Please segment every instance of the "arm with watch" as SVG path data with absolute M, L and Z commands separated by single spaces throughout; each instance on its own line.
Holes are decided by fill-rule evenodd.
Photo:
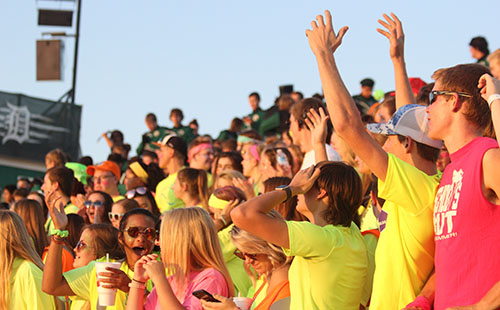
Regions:
M 273 208 L 294 196 L 306 193 L 313 185 L 319 175 L 320 170 L 312 166 L 310 168 L 299 171 L 288 186 L 281 186 L 272 191 L 256 197 L 245 202 L 234 209 L 231 213 L 231 218 L 236 226 L 250 233 L 276 245 L 285 248 L 289 248 L 289 239 L 287 223 L 283 220 L 272 218 L 268 214 Z

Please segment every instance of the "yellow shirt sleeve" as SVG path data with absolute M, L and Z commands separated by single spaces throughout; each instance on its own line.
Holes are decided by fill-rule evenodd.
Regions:
M 92 261 L 86 266 L 74 269 L 63 274 L 70 287 L 75 294 L 77 296 L 81 299 L 89 301 L 91 300 L 90 284 L 90 280 L 93 272 L 95 273 L 95 261 Z
M 394 155 L 389 153 L 388 156 L 388 167 L 385 182 L 379 179 L 378 183 L 379 197 L 397 204 L 404 207 L 409 214 L 418 215 L 426 208 L 433 208 L 433 203 L 435 195 L 441 176 L 441 174 L 430 176 L 417 168 L 401 160 Z
M 308 222 L 286 221 L 289 237 L 289 249 L 283 249 L 286 255 L 291 256 L 299 256 L 315 260 L 321 260 L 328 256 L 337 246 L 337 241 L 341 240 L 340 232 L 335 229 L 326 230 L 319 226 Z
M 10 279 L 11 283 L 10 305 L 10 309 L 21 310 L 27 309 L 34 310 L 55 309 L 54 297 L 43 292 L 42 289 L 42 281 L 43 275 L 42 271 L 33 263 L 19 258 L 15 258 Z

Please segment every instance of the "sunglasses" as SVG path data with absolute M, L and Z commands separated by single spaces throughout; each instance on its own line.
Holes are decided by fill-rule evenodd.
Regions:
M 251 259 L 253 261 L 257 260 L 257 254 L 250 254 L 242 252 L 238 250 L 235 250 L 233 254 L 237 257 L 243 260 L 247 259 L 245 258 L 247 257 Z
M 141 231 L 139 227 L 129 227 L 129 228 L 122 231 L 127 232 L 130 237 L 135 238 L 139 236 L 139 234 L 142 234 L 146 239 L 150 241 L 155 239 L 157 234 L 157 231 L 153 228 L 145 228 L 145 229 Z
M 103 206 L 104 203 L 101 201 L 92 201 L 88 200 L 84 202 L 84 205 L 87 209 L 91 207 L 92 206 L 99 208 Z
M 467 93 L 451 91 L 431 91 L 429 95 L 429 104 L 433 104 L 437 99 L 437 96 L 442 95 L 450 95 L 457 94 L 458 96 L 467 97 L 471 97 L 473 96 Z
M 85 241 L 81 240 L 79 240 L 75 247 L 76 251 L 78 251 L 82 250 L 86 248 L 93 248 L 87 245 Z
M 125 198 L 131 199 L 135 197 L 137 195 L 144 196 L 148 191 L 149 190 L 145 187 L 138 187 L 134 189 L 132 189 L 126 192 L 125 196 L 127 197 Z
M 117 221 L 121 220 L 121 219 L 124 215 L 125 214 L 117 213 L 108 212 L 108 216 L 110 221 Z

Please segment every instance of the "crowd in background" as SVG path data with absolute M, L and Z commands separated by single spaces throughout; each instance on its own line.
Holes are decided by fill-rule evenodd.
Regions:
M 386 93 L 374 92 L 374 81 L 368 77 L 361 81 L 361 94 L 349 95 L 335 63 L 335 53 L 348 29 L 333 30 L 329 11 L 312 22 L 312 29 L 306 32 L 319 69 L 324 92 L 305 99 L 302 93 L 285 86 L 271 108 L 263 111 L 257 91 L 247 96 L 252 113 L 232 120 L 230 127 L 215 137 L 200 134 L 197 119 L 185 126 L 183 111 L 174 107 L 170 114 L 171 127 L 161 126 L 154 112 L 146 114 L 145 123 L 148 129 L 134 153 L 119 129 L 102 134 L 111 152 L 106 160 L 96 162 L 89 156 L 71 160 L 60 148 L 49 152 L 45 158 L 46 171 L 43 180 L 20 178 L 16 184 L 4 186 L 0 218 L 0 248 L 5 258 L 0 263 L 0 309 L 99 309 L 99 286 L 117 289 L 115 304 L 107 309 L 239 309 L 231 297 L 242 296 L 252 299 L 251 309 L 495 309 L 500 306 L 500 267 L 496 258 L 500 245 L 497 222 L 500 218 L 500 179 L 496 171 L 500 153 L 496 139 L 500 116 L 500 49 L 490 54 L 486 40 L 479 36 L 470 41 L 471 54 L 478 62 L 437 70 L 429 84 L 418 78 L 408 78 L 404 57 L 404 36 L 402 24 L 394 14 L 381 18 L 379 33 L 388 38 L 395 79 L 395 90 Z M 96 274 L 96 262 L 110 260 L 121 265 Z M 211 294 L 215 300 L 195 296 L 201 289 Z

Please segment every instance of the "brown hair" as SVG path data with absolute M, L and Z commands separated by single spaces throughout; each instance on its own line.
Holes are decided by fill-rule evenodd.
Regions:
M 46 173 L 48 177 L 51 182 L 57 182 L 61 191 L 65 196 L 70 197 L 72 193 L 73 187 L 74 178 L 74 174 L 72 170 L 63 166 L 64 167 L 56 167 L 49 169 Z
M 357 211 L 362 201 L 362 189 L 361 180 L 357 172 L 353 167 L 341 162 L 324 162 L 317 163 L 316 167 L 320 169 L 320 174 L 314 185 L 317 189 L 324 189 L 329 199 L 329 207 L 323 212 L 323 217 L 327 223 L 335 225 L 341 225 L 345 227 L 350 227 L 352 221 L 356 222 L 359 218 L 357 215 Z
M 273 147 L 275 148 L 270 148 L 266 149 L 263 151 L 261 156 L 266 156 L 269 160 L 272 166 L 272 167 L 276 169 L 278 164 L 277 159 L 277 154 L 278 150 L 282 150 L 285 155 L 286 156 L 291 169 L 293 172 L 293 157 L 289 150 L 287 148 L 283 147 Z
M 413 140 L 416 144 L 417 154 L 427 161 L 432 161 L 430 162 L 436 163 L 440 153 L 440 149 L 432 147 L 422 143 Z M 405 141 L 405 136 L 399 135 L 397 135 L 399 142 L 402 143 Z
M 298 122 L 300 128 L 307 127 L 305 123 L 305 119 L 307 119 L 307 113 L 313 108 L 317 113 L 321 107 L 327 113 L 328 113 L 327 109 L 322 101 L 316 98 L 306 98 L 297 103 L 293 104 L 290 109 L 290 113 Z M 331 136 L 333 129 L 333 124 L 329 121 L 327 123 L 327 137 L 326 141 L 330 141 Z
M 307 221 L 307 218 L 301 214 L 296 210 L 297 202 L 297 197 L 293 196 L 288 200 L 274 207 L 275 210 L 283 216 L 286 220 L 291 221 L 291 220 L 296 221 Z M 265 193 L 275 190 L 277 186 L 284 185 L 288 185 L 291 181 L 291 179 L 287 177 L 271 177 L 263 182 L 264 188 Z
M 208 211 L 208 200 L 209 196 L 207 184 L 207 173 L 203 170 L 191 168 L 184 168 L 177 173 L 177 178 L 181 184 L 187 184 L 186 192 L 192 197 L 198 197 L 203 207 Z
M 125 211 L 125 213 L 131 210 L 135 209 L 140 208 L 140 206 L 138 202 L 136 200 L 132 199 L 124 198 L 126 199 L 122 199 L 113 204 L 114 205 L 119 205 L 123 207 Z
M 490 73 L 488 68 L 479 64 L 462 64 L 450 68 L 440 69 L 434 72 L 432 77 L 440 86 L 441 90 L 459 92 L 463 92 L 471 95 L 473 97 L 461 97 L 465 104 L 464 105 L 463 113 L 466 119 L 474 125 L 478 129 L 484 131 L 492 128 L 491 114 L 487 102 L 482 98 L 477 85 L 480 77 L 486 73 Z
M 118 238 L 118 230 L 110 224 L 92 224 L 84 227 L 81 232 L 88 230 L 92 233 L 93 237 L 94 247 L 97 259 L 109 254 L 109 257 L 115 259 L 121 259 L 125 258 L 125 254 L 120 245 Z
M 23 199 L 18 201 L 13 205 L 12 210 L 18 214 L 22 218 L 27 229 L 28 233 L 33 240 L 36 251 L 41 258 L 45 248 L 49 243 L 44 226 L 44 219 L 42 206 L 35 200 L 27 199 Z
M 50 160 L 55 165 L 52 167 L 64 167 L 65 163 L 68 161 L 68 157 L 66 153 L 60 149 L 58 148 L 48 152 L 45 157 L 45 161 Z

